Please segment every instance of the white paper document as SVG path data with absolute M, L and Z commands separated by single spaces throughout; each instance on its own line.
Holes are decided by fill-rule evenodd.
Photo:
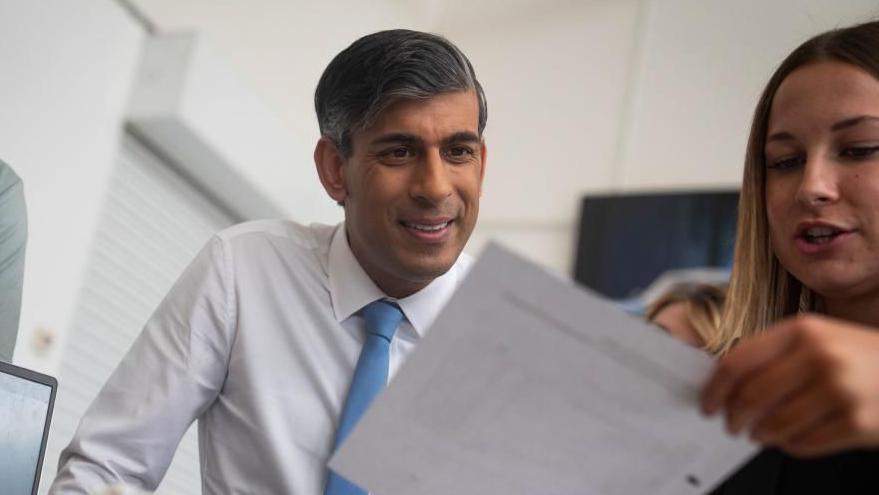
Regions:
M 705 493 L 735 470 L 757 450 L 749 441 L 727 437 L 720 418 L 705 419 L 698 410 L 698 394 L 712 367 L 712 358 L 667 336 L 664 332 L 620 312 L 610 303 L 493 245 L 489 245 L 404 367 L 376 401 L 331 460 L 330 467 L 376 495 L 577 495 L 681 495 Z

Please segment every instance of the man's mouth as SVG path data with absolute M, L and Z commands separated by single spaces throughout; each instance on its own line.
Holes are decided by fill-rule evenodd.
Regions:
M 451 227 L 455 220 L 449 217 L 438 217 L 399 221 L 400 225 L 404 227 L 406 232 L 419 242 L 434 245 L 443 244 L 448 240 L 451 232 Z
M 424 223 L 408 222 L 404 221 L 400 223 L 405 227 L 417 230 L 427 232 L 436 232 L 444 229 L 449 226 L 452 222 L 451 220 L 438 223 Z

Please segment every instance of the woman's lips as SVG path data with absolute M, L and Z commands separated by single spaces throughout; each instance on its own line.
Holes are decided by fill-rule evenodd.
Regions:
M 842 229 L 831 226 L 821 225 L 823 226 L 815 226 L 798 229 L 798 234 L 795 238 L 795 242 L 799 250 L 805 254 L 814 254 L 827 253 L 835 250 L 839 248 L 850 238 L 854 231 Z

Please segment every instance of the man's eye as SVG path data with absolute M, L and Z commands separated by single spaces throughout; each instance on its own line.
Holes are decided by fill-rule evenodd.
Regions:
M 413 157 L 413 152 L 411 148 L 406 146 L 399 146 L 385 150 L 378 154 L 379 158 L 384 161 L 395 162 L 401 162 Z
M 794 168 L 804 164 L 805 158 L 801 156 L 795 156 L 774 160 L 767 160 L 767 168 L 777 170 L 784 170 Z
M 395 158 L 404 158 L 410 155 L 410 150 L 405 147 L 400 147 L 392 149 L 388 152 L 387 156 Z
M 868 146 L 864 147 L 851 147 L 843 149 L 840 154 L 842 157 L 858 159 L 871 157 L 877 155 L 879 152 L 879 146 Z
M 448 155 L 453 158 L 460 159 L 468 158 L 474 154 L 474 152 L 471 148 L 462 146 L 457 146 L 455 147 L 451 147 L 447 152 Z

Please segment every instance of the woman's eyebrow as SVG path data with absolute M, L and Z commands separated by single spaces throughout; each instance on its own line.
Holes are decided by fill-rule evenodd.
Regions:
M 870 115 L 861 115 L 851 118 L 845 119 L 836 123 L 831 126 L 831 131 L 836 131 L 852 127 L 864 122 L 872 121 L 879 122 L 879 117 L 874 116 Z
M 853 127 L 864 122 L 879 122 L 879 117 L 870 115 L 860 115 L 835 122 L 829 129 L 834 132 Z M 785 131 L 779 131 L 768 136 L 766 142 L 784 141 L 795 140 L 794 136 L 790 133 Z
M 767 143 L 777 141 L 786 141 L 795 140 L 794 136 L 790 133 L 785 131 L 781 131 L 772 134 L 768 136 L 766 141 Z

